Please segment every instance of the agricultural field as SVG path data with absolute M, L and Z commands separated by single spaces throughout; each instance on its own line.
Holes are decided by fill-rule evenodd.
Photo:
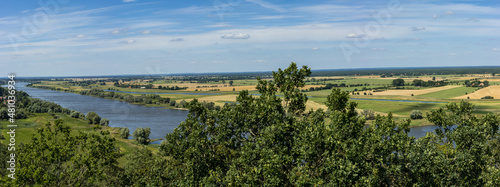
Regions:
M 372 109 L 376 114 L 385 115 L 392 113 L 396 119 L 408 119 L 410 113 L 414 110 L 421 110 L 425 117 L 426 112 L 442 107 L 451 102 L 459 102 L 465 98 L 477 106 L 474 114 L 481 115 L 488 113 L 500 113 L 500 87 L 495 83 L 500 83 L 500 79 L 487 74 L 468 74 L 464 75 L 436 75 L 414 76 L 397 76 L 385 77 L 378 75 L 352 76 L 325 76 L 309 77 L 305 79 L 306 85 L 300 89 L 310 97 L 306 105 L 307 110 L 314 109 L 326 109 L 324 102 L 332 90 L 323 88 L 328 85 L 349 92 L 353 101 L 358 103 L 359 110 Z M 240 79 L 208 80 L 198 81 L 194 79 L 185 80 L 179 77 L 176 81 L 172 79 L 156 80 L 133 80 L 121 81 L 120 84 L 141 85 L 151 85 L 151 89 L 120 87 L 114 85 L 116 81 L 105 80 L 101 82 L 84 86 L 79 86 L 67 81 L 44 81 L 38 82 L 33 86 L 44 86 L 57 89 L 75 92 L 79 92 L 83 90 L 98 89 L 106 90 L 110 89 L 119 91 L 123 94 L 138 97 L 145 94 L 157 94 L 162 98 L 168 98 L 177 102 L 188 102 L 196 98 L 202 102 L 212 103 L 216 106 L 222 106 L 228 103 L 234 103 L 240 91 L 248 90 L 250 94 L 257 94 L 256 87 L 258 81 L 254 78 Z M 421 80 L 425 82 L 440 81 L 445 82 L 450 81 L 449 85 L 434 87 L 413 86 L 413 80 Z M 464 81 L 490 81 L 490 87 L 466 87 Z M 405 85 L 398 88 L 392 84 L 395 79 L 404 79 Z M 413 121 L 411 125 L 429 125 L 430 123 L 425 119 Z M 165 87 L 183 87 L 179 90 L 170 90 L 156 89 L 160 86 Z M 172 108 L 169 104 L 158 104 L 152 103 L 143 105 L 150 106 L 160 106 Z M 495 99 L 480 99 L 486 96 L 491 96 Z M 271 77 L 264 77 L 263 80 L 271 80 Z

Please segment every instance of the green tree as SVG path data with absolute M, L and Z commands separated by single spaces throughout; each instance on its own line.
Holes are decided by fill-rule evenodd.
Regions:
M 105 118 L 102 118 L 100 121 L 99 125 L 102 126 L 109 126 L 109 121 L 110 123 L 109 119 Z
M 273 77 L 274 81 L 274 85 L 270 88 L 274 89 L 274 86 L 283 94 L 284 106 L 290 114 L 295 114 L 302 113 L 305 109 L 305 104 L 308 99 L 305 93 L 300 92 L 300 88 L 305 86 L 304 79 L 309 76 L 310 76 L 311 72 L 310 68 L 304 66 L 299 70 L 296 64 L 293 61 L 288 68 L 283 70 L 279 69 L 277 72 L 273 72 Z M 266 92 L 266 88 L 261 87 L 257 86 L 257 89 L 261 92 Z M 273 84 L 273 83 L 269 82 L 265 84 L 258 78 L 260 85 L 269 85 Z M 273 89 L 270 93 L 270 94 L 274 94 Z
M 71 128 L 63 124 L 63 121 L 59 119 L 54 122 L 54 126 L 49 122 L 43 127 L 32 137 L 31 141 L 21 146 L 17 149 L 19 157 L 16 172 L 16 183 L 21 186 L 95 186 L 99 185 L 110 186 L 114 186 L 119 185 L 120 181 L 117 174 L 120 173 L 116 160 L 119 156 L 118 148 L 114 145 L 114 139 L 110 137 L 108 131 L 97 133 L 88 133 L 80 132 L 75 135 L 70 135 Z
M 87 119 L 89 124 L 99 124 L 101 120 L 101 117 L 96 113 L 92 111 L 91 111 L 87 113 L 86 118 Z
M 229 83 L 230 86 L 233 86 L 233 82 L 234 84 L 233 80 L 230 80 Z
M 154 154 L 146 148 L 139 149 L 135 147 L 131 153 L 126 156 L 126 162 L 124 167 L 125 175 L 121 178 L 126 186 L 177 186 L 181 185 L 174 180 L 173 179 L 173 173 L 175 173 L 177 169 L 171 166 L 176 166 L 176 164 L 171 162 L 169 159 Z
M 412 110 L 410 114 L 410 118 L 413 119 L 423 119 L 422 111 L 418 110 Z
M 149 143 L 150 128 L 148 127 L 144 128 L 140 127 L 139 128 L 135 128 L 137 129 L 133 132 L 133 136 L 137 143 L 144 145 L 150 144 Z
M 72 111 L 70 115 L 72 118 L 79 118 L 80 117 L 80 113 L 77 111 Z
M 119 137 L 124 139 L 128 139 L 130 131 L 128 128 L 122 128 L 120 131 Z
M 392 81 L 392 85 L 395 86 L 404 86 L 405 84 L 405 83 L 404 79 L 398 78 L 399 79 L 395 79 Z

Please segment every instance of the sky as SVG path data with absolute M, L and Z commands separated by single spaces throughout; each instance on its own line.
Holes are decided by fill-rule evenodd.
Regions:
M 194 0 L 172 1 L 126 0 L 18 0 L 20 1 L 0 1 L 0 76 L 6 76 L 11 72 L 24 77 L 43 76 L 87 76 L 137 74 L 165 74 L 188 73 L 269 71 L 285 68 L 293 61 L 300 65 L 307 65 L 314 70 L 323 69 L 398 67 L 469 66 L 500 66 L 500 0 L 455 1 L 401 0 L 361 1 L 336 0 L 332 1 L 264 0 Z

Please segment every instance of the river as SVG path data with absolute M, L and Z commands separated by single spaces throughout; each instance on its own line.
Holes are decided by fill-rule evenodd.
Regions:
M 110 120 L 109 126 L 114 127 L 128 127 L 132 133 L 137 127 L 147 127 L 151 128 L 150 139 L 159 139 L 164 138 L 166 134 L 172 132 L 180 123 L 186 119 L 188 111 L 184 110 L 168 109 L 160 107 L 148 107 L 140 105 L 136 105 L 120 101 L 95 97 L 73 93 L 26 87 L 27 83 L 16 83 L 16 89 L 27 92 L 31 97 L 53 102 L 58 104 L 65 108 L 81 112 L 85 114 L 90 111 L 94 111 L 102 117 Z M 418 138 L 424 136 L 426 133 L 434 130 L 437 126 L 412 127 L 409 135 L 414 136 Z

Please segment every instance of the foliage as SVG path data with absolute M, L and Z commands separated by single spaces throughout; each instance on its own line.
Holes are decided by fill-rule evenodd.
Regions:
M 467 86 L 465 87 L 488 87 L 489 85 L 489 81 L 485 80 L 482 82 L 478 80 L 474 80 L 470 81 L 471 80 L 467 80 L 463 83 Z
M 137 143 L 144 145 L 150 144 L 149 143 L 149 138 L 150 132 L 151 132 L 149 127 L 144 128 L 140 127 L 138 129 L 137 127 L 133 133 L 133 136 Z
M 176 170 L 173 168 L 167 168 L 170 170 L 165 170 L 165 167 L 175 164 L 168 159 L 160 156 L 154 155 L 151 151 L 146 148 L 139 149 L 135 148 L 132 153 L 126 156 L 127 161 L 124 167 L 125 175 L 121 179 L 126 186 L 174 186 L 175 182 L 171 176 L 171 174 Z
M 20 146 L 18 150 L 18 162 L 16 172 L 16 184 L 23 186 L 84 186 L 107 185 L 116 185 L 118 182 L 116 175 L 120 170 L 117 166 L 116 160 L 119 155 L 113 139 L 108 136 L 109 133 L 102 132 L 101 134 L 80 132 L 74 136 L 70 135 L 70 127 L 62 124 L 62 120 L 55 120 L 53 128 L 50 123 L 39 129 L 30 142 Z
M 426 82 L 422 80 L 418 79 L 413 80 L 413 84 L 414 86 L 425 87 L 432 87 L 445 86 L 449 84 L 451 82 L 447 82 L 443 80 L 441 81 L 435 81 L 435 77 L 433 77 L 433 81 L 429 80 Z
M 392 83 L 393 86 L 404 86 L 405 84 L 405 83 L 404 79 L 398 78 L 399 79 L 394 79 Z
M 480 98 L 482 99 L 494 99 L 494 97 L 490 96 L 486 96 L 484 97 Z
M 105 118 L 102 118 L 100 121 L 99 125 L 102 126 L 109 126 L 109 121 L 110 123 L 109 119 Z
M 366 109 L 360 112 L 360 116 L 362 116 L 367 120 L 374 120 L 376 116 L 374 111 L 371 109 Z
M 413 110 L 412 112 L 411 110 L 410 117 L 412 119 L 423 119 L 422 111 L 418 110 Z
M 72 111 L 70 115 L 72 118 L 79 118 L 80 117 L 80 113 L 77 111 Z
M 91 111 L 87 113 L 86 118 L 87 119 L 89 124 L 99 124 L 101 120 L 101 117 L 96 113 L 92 111 Z
M 128 139 L 130 131 L 128 128 L 121 128 L 120 132 L 119 137 L 124 139 Z

